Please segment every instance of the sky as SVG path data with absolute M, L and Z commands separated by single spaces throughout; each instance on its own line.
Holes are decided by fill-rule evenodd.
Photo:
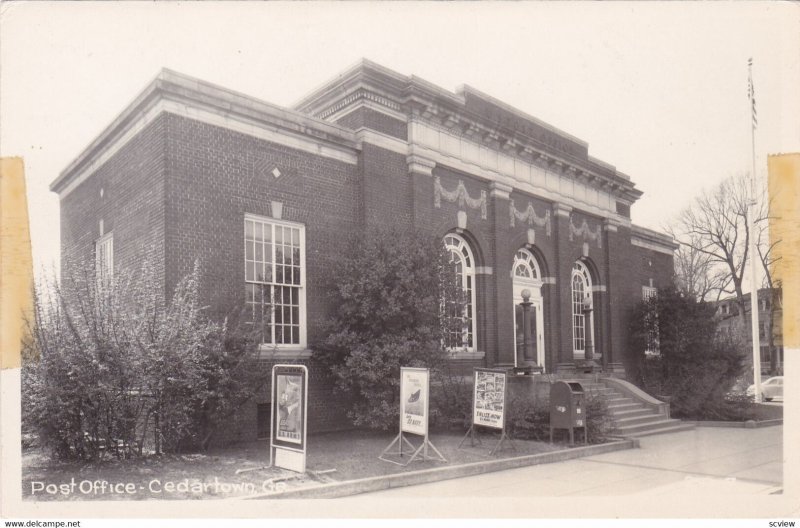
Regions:
M 407 75 L 414 74 L 451 91 L 466 83 L 589 143 L 589 153 L 629 175 L 645 195 L 632 207 L 633 223 L 661 230 L 699 193 L 730 175 L 751 170 L 751 121 L 747 90 L 747 59 L 752 56 L 759 126 L 756 131 L 756 171 L 765 176 L 767 154 L 800 151 L 800 5 L 778 2 L 677 2 L 568 3 L 518 2 L 377 3 L 373 2 L 290 3 L 8 2 L 0 3 L 0 155 L 24 157 L 34 261 L 37 276 L 57 268 L 59 251 L 58 198 L 47 187 L 165 66 L 286 107 L 364 57 Z

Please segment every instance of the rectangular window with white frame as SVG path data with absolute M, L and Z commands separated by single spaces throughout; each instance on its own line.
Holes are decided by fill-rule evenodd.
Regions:
M 306 348 L 305 259 L 305 229 L 303 225 L 246 213 L 244 222 L 245 262 L 245 305 L 252 322 L 259 332 L 262 345 L 283 348 Z
M 95 241 L 95 273 L 98 280 L 109 280 L 113 278 L 114 259 L 113 250 L 113 233 L 109 232 Z

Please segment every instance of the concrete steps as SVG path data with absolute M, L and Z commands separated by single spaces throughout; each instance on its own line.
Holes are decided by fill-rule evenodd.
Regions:
M 686 424 L 677 419 L 672 419 L 656 410 L 650 401 L 650 405 L 627 389 L 628 394 L 623 394 L 623 389 L 619 389 L 613 386 L 609 387 L 601 381 L 595 382 L 583 383 L 584 391 L 594 396 L 603 398 L 606 402 L 609 413 L 614 424 L 613 434 L 625 437 L 637 437 L 674 432 L 694 429 L 694 424 Z

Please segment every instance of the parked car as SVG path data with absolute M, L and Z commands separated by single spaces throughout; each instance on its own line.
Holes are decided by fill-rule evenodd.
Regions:
M 779 398 L 783 399 L 783 376 L 774 376 L 762 382 L 761 385 L 762 399 L 766 401 L 771 401 L 775 398 Z M 746 394 L 749 396 L 755 396 L 755 385 L 750 385 L 747 389 Z

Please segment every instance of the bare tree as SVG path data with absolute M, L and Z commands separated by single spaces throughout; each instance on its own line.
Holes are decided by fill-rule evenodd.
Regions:
M 750 204 L 749 175 L 744 173 L 729 177 L 711 190 L 703 192 L 691 205 L 681 212 L 674 228 L 670 230 L 673 236 L 680 244 L 676 260 L 676 274 L 681 287 L 687 292 L 702 300 L 707 300 L 716 293 L 716 300 L 725 295 L 731 295 L 735 297 L 743 328 L 748 328 L 749 303 L 742 289 L 749 258 L 750 236 L 756 236 L 757 256 L 765 276 L 764 286 L 774 293 L 777 289 L 772 279 L 770 268 L 775 259 L 773 250 L 778 241 L 768 241 L 768 205 L 763 196 L 756 203 L 754 213 L 755 232 L 751 234 L 747 220 Z M 771 371 L 777 369 L 772 327 L 775 299 L 771 299 L 767 332 L 771 354 Z M 763 285 L 752 285 L 753 294 L 757 295 L 757 287 Z
M 681 246 L 689 248 L 697 255 L 695 260 L 706 263 L 701 267 L 707 273 L 703 280 L 712 283 L 719 296 L 726 294 L 734 295 L 745 327 L 747 303 L 743 291 L 743 282 L 748 256 L 750 231 L 747 223 L 748 205 L 748 182 L 746 174 L 740 174 L 727 179 L 710 191 L 705 191 L 688 207 L 679 216 L 676 228 L 677 238 Z
M 697 249 L 699 242 L 691 237 L 683 237 L 689 242 L 681 242 L 675 255 L 675 272 L 677 285 L 681 291 L 698 300 L 705 301 L 710 300 L 715 295 L 718 300 L 720 293 L 720 286 L 725 279 L 724 274 L 712 260 L 710 255 Z M 666 229 L 676 241 L 680 238 L 673 229 Z

